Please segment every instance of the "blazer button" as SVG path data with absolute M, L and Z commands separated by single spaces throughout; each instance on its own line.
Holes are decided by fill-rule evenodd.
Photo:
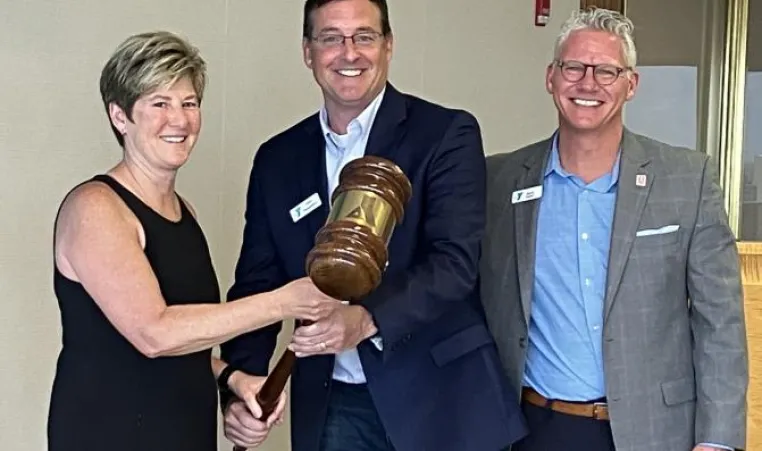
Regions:
M 411 338 L 411 334 L 406 334 L 403 339 L 404 342 L 406 342 L 410 340 Z
M 323 387 L 326 388 L 328 388 L 329 384 L 327 381 L 323 383 Z
M 526 337 L 520 337 L 519 342 L 519 346 L 522 348 L 526 348 L 526 341 L 527 343 Z

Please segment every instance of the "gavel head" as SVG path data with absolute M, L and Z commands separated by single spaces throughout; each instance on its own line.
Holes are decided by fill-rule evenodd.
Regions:
M 404 207 L 412 195 L 412 188 L 408 179 L 399 167 L 390 161 L 376 156 L 366 156 L 348 163 L 341 171 L 339 185 L 333 193 L 330 214 L 325 224 L 316 235 L 315 245 L 306 258 L 306 272 L 320 290 L 332 297 L 350 302 L 360 300 L 377 287 L 388 260 L 388 245 L 396 225 L 403 221 Z

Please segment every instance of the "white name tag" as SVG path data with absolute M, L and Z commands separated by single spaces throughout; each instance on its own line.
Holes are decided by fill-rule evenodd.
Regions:
M 289 212 L 294 223 L 300 220 L 316 209 L 322 205 L 322 203 L 318 193 L 314 193 L 294 207 L 289 211 Z
M 515 204 L 533 200 L 537 199 L 542 197 L 543 189 L 543 185 L 539 185 L 521 190 L 514 191 L 512 195 L 512 203 Z

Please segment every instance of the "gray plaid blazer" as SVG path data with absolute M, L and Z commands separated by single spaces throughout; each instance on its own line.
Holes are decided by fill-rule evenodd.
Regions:
M 604 308 L 603 352 L 606 390 L 616 450 L 625 451 L 648 449 L 688 451 L 697 443 L 708 442 L 741 449 L 745 448 L 746 398 L 748 371 L 745 326 L 737 249 L 723 206 L 723 197 L 707 155 L 692 150 L 676 148 L 625 130 L 610 252 Z M 512 204 L 512 192 L 541 184 L 552 141 L 547 139 L 514 152 L 487 157 L 488 193 L 486 237 L 484 241 L 481 278 L 482 300 L 505 370 L 518 394 L 526 359 L 527 334 L 534 276 L 536 225 L 539 200 Z M 657 229 L 676 225 L 680 227 L 672 233 L 652 233 Z

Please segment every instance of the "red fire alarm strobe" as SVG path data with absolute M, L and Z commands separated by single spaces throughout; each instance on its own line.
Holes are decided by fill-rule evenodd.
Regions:
M 535 21 L 535 26 L 545 26 L 549 22 L 550 16 L 550 0 L 536 0 Z

